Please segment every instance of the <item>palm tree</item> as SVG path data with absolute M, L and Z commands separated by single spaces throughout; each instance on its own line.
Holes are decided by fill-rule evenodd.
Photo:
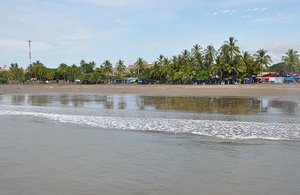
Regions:
M 207 69 L 214 63 L 216 56 L 216 51 L 214 47 L 212 46 L 214 45 L 208 45 L 207 48 L 206 48 L 204 53 L 205 53 L 204 59 L 205 61 L 205 65 Z
M 165 57 L 163 56 L 165 55 L 160 54 L 157 60 L 160 65 L 162 66 L 163 65 L 163 61 Z
M 199 72 L 200 70 L 201 72 L 201 68 L 202 70 L 204 66 L 203 57 L 201 50 L 202 49 L 200 45 L 198 44 L 197 44 L 193 46 L 192 51 L 193 71 Z
M 178 72 L 180 68 L 180 65 L 179 60 L 180 62 L 179 56 L 174 56 L 171 58 L 171 62 L 170 67 L 173 72 Z
M 222 66 L 221 57 L 219 56 L 217 56 L 215 62 L 215 63 L 210 66 L 210 73 L 212 76 L 216 76 L 220 77 L 221 80 L 223 80 L 223 76 L 224 68 Z
M 55 72 L 53 71 L 48 71 L 51 69 L 46 69 L 45 74 L 46 75 L 44 75 L 46 80 L 53 80 L 55 76 Z
M 184 74 L 185 76 L 186 74 L 186 78 L 183 79 L 189 79 L 191 78 L 192 66 L 192 60 L 190 52 L 186 49 L 184 50 L 183 51 L 181 55 L 181 64 L 180 68 L 182 69 L 180 69 Z
M 145 60 L 144 59 L 139 57 L 135 63 L 136 68 L 138 76 L 141 72 L 144 72 L 142 71 L 146 68 L 146 64 L 147 64 Z
M 45 68 L 44 64 L 39 61 L 35 61 L 37 62 L 34 62 L 30 65 L 28 66 L 27 71 L 35 76 L 36 79 L 41 80 L 42 80 L 43 76 L 45 72 L 46 66 Z
M 93 61 L 88 63 L 83 60 L 80 61 L 80 66 L 82 70 L 82 71 L 84 74 L 88 74 L 93 72 L 96 65 L 97 64 Z
M 260 72 L 262 72 L 263 68 L 268 67 L 272 62 L 271 58 L 268 54 L 267 56 L 267 50 L 261 49 L 257 51 L 254 55 L 255 61 L 260 68 Z
M 26 70 L 26 74 L 31 77 L 33 77 L 37 79 L 37 74 L 36 67 L 33 66 L 33 63 L 29 65 Z
M 182 59 L 181 57 L 182 61 L 183 64 L 181 65 L 183 65 L 185 69 L 189 67 L 188 66 L 192 65 L 190 64 L 191 60 L 191 56 L 189 50 L 185 49 L 185 51 L 184 49 L 181 55 Z
M 109 60 L 105 60 L 102 65 L 102 69 L 103 73 L 107 76 L 108 75 L 109 77 L 112 73 L 113 75 L 113 68 L 111 62 Z
M 225 45 L 227 45 L 226 50 L 226 51 L 229 55 L 231 59 L 235 58 L 233 57 L 239 54 L 240 52 L 240 50 L 238 46 L 236 46 L 236 44 L 238 41 L 233 37 L 229 37 L 229 41 L 225 41 Z
M 249 53 L 250 52 L 245 51 L 245 53 L 244 51 L 241 57 L 242 63 L 245 67 L 246 68 L 245 72 L 247 73 L 247 76 L 257 75 L 259 72 L 259 68 L 258 66 L 254 66 L 258 63 L 254 63 L 254 59 L 253 58 Z
M 13 63 L 11 64 L 9 69 L 12 74 L 14 81 L 17 81 L 18 79 L 19 68 L 17 63 Z
M 239 55 L 238 55 L 234 57 L 233 62 L 231 66 L 231 70 L 233 71 L 234 75 L 234 77 L 240 78 L 244 78 L 245 76 L 246 70 L 247 70 L 246 66 L 243 62 L 242 57 Z
M 161 71 L 161 67 L 158 61 L 155 61 L 152 67 L 151 68 L 150 73 L 150 77 L 154 80 L 156 81 L 159 80 L 160 76 L 161 76 L 161 72 L 159 71 Z
M 282 61 L 284 62 L 286 66 L 288 66 L 289 73 L 294 73 L 298 71 L 298 67 L 296 66 L 298 66 L 300 61 L 299 59 L 300 55 L 299 55 L 298 51 L 294 51 L 293 49 L 289 49 L 285 54 L 287 55 L 282 57 Z
M 198 44 L 197 44 L 193 46 L 192 50 L 192 54 L 195 56 L 202 54 L 201 53 L 202 47 Z
M 123 75 L 126 69 L 126 65 L 125 67 L 124 62 L 125 61 L 119 60 L 116 65 L 116 69 L 118 74 Z
M 74 81 L 77 79 L 79 79 L 81 72 L 82 71 L 80 67 L 79 67 L 75 64 L 74 64 L 70 67 L 70 71 L 71 75 L 69 76 L 71 76 L 71 80 Z
M 61 63 L 57 69 L 59 74 L 61 75 L 59 76 L 62 76 L 65 81 L 66 79 L 66 75 L 68 71 L 69 67 L 67 64 L 63 63 Z
M 168 76 L 169 76 L 170 70 L 170 65 L 171 63 L 169 59 L 165 57 L 164 57 L 162 61 L 162 63 L 160 67 L 160 73 L 164 83 L 166 81 Z

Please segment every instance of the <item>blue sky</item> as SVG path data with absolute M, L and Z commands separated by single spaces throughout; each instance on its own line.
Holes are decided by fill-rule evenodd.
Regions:
M 197 43 L 204 47 L 212 43 L 217 49 L 229 36 L 233 36 L 238 40 L 238 44 L 242 49 L 253 53 L 257 50 L 263 48 L 269 52 L 274 62 L 278 62 L 290 47 L 300 52 L 300 0 L 213 0 L 209 1 L 199 0 L 85 0 L 0 0 L 0 65 L 16 63 L 25 68 L 28 64 L 28 40 L 32 40 L 32 61 L 39 60 L 49 67 L 57 67 L 60 63 L 79 64 L 79 60 L 94 61 L 99 65 L 108 58 L 114 64 L 119 59 L 124 60 L 126 65 L 133 64 L 139 56 L 152 63 L 160 54 L 171 57 L 185 49 L 189 49 Z

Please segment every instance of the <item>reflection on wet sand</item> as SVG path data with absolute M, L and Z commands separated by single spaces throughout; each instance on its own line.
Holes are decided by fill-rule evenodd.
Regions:
M 1 96 L 0 101 L 2 103 L 9 98 L 9 102 L 14 105 L 48 106 L 58 105 L 63 106 L 83 107 L 87 106 L 96 108 L 109 109 L 125 109 L 148 110 L 170 110 L 177 111 L 175 110 L 203 113 L 239 114 L 277 113 L 288 114 L 298 114 L 300 111 L 298 103 L 290 101 L 263 97 L 173 97 L 151 96 L 120 95 L 105 96 L 101 95 L 67 94 L 52 94 L 50 95 L 21 95 Z
M 25 103 L 25 96 L 23 95 L 12 95 L 11 98 L 12 103 L 15 105 L 21 105 L 24 101 Z M 1 99 L 2 101 L 2 98 Z
M 269 111 L 290 114 L 295 114 L 298 104 L 294 102 L 286 101 L 271 100 L 267 99 L 259 98 L 235 97 L 157 97 L 145 96 L 139 98 L 139 105 L 142 110 L 148 107 L 153 108 L 159 110 L 177 110 L 197 112 L 206 113 L 212 113 L 235 114 L 251 114 L 269 112 Z
M 123 97 L 120 97 L 118 104 L 118 108 L 121 109 L 126 109 L 127 105 L 126 99 L 122 96 Z
M 50 104 L 52 104 L 53 100 L 53 97 L 48 95 L 29 95 L 26 99 L 26 97 L 22 99 L 26 100 L 27 98 L 27 104 L 34 106 L 44 106 Z
M 142 107 L 152 107 L 156 109 L 163 110 L 181 110 L 197 112 L 208 113 L 215 113 L 238 114 L 249 114 L 256 113 L 260 112 L 260 100 L 253 98 L 233 98 L 211 97 L 141 97 L 140 99 L 141 103 L 139 104 L 144 106 Z

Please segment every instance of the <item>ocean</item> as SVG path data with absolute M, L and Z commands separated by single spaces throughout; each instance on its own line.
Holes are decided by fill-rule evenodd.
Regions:
M 300 103 L 298 99 L 277 97 L 197 97 L 149 96 L 122 94 L 118 95 L 93 94 L 34 94 L 0 95 L 0 194 L 132 194 L 300 194 Z

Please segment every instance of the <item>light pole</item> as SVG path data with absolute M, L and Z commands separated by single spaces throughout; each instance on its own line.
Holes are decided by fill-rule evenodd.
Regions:
M 31 40 L 28 40 L 29 46 L 29 65 L 31 65 Z

